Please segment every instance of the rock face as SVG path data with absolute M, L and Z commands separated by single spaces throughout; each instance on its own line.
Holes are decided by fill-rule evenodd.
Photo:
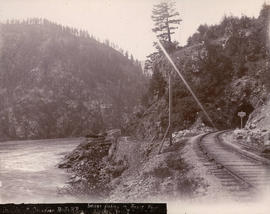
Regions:
M 242 129 L 235 129 L 232 133 L 230 141 L 235 142 L 246 145 L 259 153 L 269 153 L 270 148 L 269 144 L 270 140 L 270 97 L 265 95 L 266 98 L 258 103 L 257 102 L 257 106 L 253 112 L 249 115 L 247 122 L 244 128 Z
M 248 119 L 247 123 L 245 127 L 245 131 L 247 132 L 246 137 L 248 137 L 251 141 L 255 142 L 260 145 L 261 145 L 262 149 L 263 150 L 269 148 L 263 148 L 266 146 L 268 147 L 270 130 L 270 97 L 268 97 L 267 101 L 262 105 L 256 108 L 250 115 Z
M 246 99 L 254 108 L 258 106 L 263 99 L 265 99 L 266 93 L 265 89 L 262 84 L 261 86 L 258 82 L 258 79 L 255 77 L 249 76 L 245 76 L 243 77 L 232 81 L 227 90 L 227 94 L 230 98 L 231 102 L 237 103 L 238 102 L 244 102 Z
M 162 138 L 167 127 L 167 118 L 168 112 L 167 103 L 166 99 L 160 99 L 162 100 L 157 100 L 153 102 L 153 103 L 147 110 L 143 110 L 140 112 L 134 115 L 130 119 L 128 123 L 126 128 L 126 132 L 129 134 L 134 135 L 139 139 L 150 139 L 154 136 L 157 138 Z
M 267 101 L 262 105 L 254 110 L 251 115 L 250 115 L 248 120 L 246 126 L 247 129 L 252 130 L 258 129 L 270 131 L 270 96 Z
M 251 113 L 265 103 L 267 96 L 267 91 L 265 87 L 255 75 L 246 75 L 242 77 L 234 79 L 228 84 L 220 95 L 217 95 L 216 100 L 210 104 L 216 106 L 213 108 L 207 108 L 208 104 L 203 104 L 206 106 L 207 110 L 217 127 L 221 129 L 240 128 L 240 119 L 237 114 L 241 111 L 243 111 L 248 115 L 243 118 L 243 124 L 245 125 Z M 129 122 L 126 129 L 129 134 L 134 134 L 137 138 L 144 139 L 151 139 L 154 137 L 161 139 L 165 132 L 168 125 L 168 100 L 164 97 L 158 100 L 155 100 L 151 106 L 143 111 L 132 117 Z M 173 98 L 176 105 L 173 106 L 173 131 L 192 129 L 194 125 L 196 126 L 198 120 L 202 120 L 203 115 L 198 106 L 193 107 L 194 104 L 188 102 L 183 105 L 181 103 L 179 108 L 177 104 L 177 98 Z M 188 119 L 184 120 L 181 115 L 185 114 L 182 108 L 189 109 L 186 113 Z M 202 124 L 208 121 L 204 118 Z M 194 114 L 200 112 L 196 115 Z
M 227 128 L 240 128 L 240 119 L 238 116 L 238 112 L 243 111 L 248 115 L 243 118 L 243 124 L 245 125 L 247 121 L 249 116 L 255 109 L 259 107 L 265 102 L 267 95 L 266 89 L 265 88 L 258 78 L 258 77 L 250 75 L 250 76 L 246 75 L 238 79 L 233 80 L 227 87 L 225 91 L 225 95 L 224 99 L 226 104 L 227 118 L 227 124 L 228 124 Z
M 200 26 L 197 31 L 189 40 L 187 45 L 178 49 L 174 52 L 170 54 L 173 61 L 209 114 L 218 129 L 240 128 L 241 121 L 237 114 L 241 111 L 245 111 L 247 115 L 243 120 L 243 124 L 246 124 L 249 115 L 266 101 L 267 93 L 270 89 L 269 80 L 269 50 L 266 36 L 267 34 L 269 6 L 264 6 L 258 18 L 249 18 L 244 16 L 240 18 L 234 17 L 225 17 L 220 24 L 212 26 Z M 137 117 L 131 121 L 135 134 L 150 139 L 154 136 L 162 137 L 168 124 L 168 73 L 172 71 L 172 67 L 166 58 L 161 54 L 157 54 L 153 60 L 153 73 L 158 71 L 162 73 L 163 78 L 166 83 L 163 96 L 158 99 L 155 98 L 155 92 L 149 92 L 152 96 L 146 106 Z M 177 74 L 173 70 L 172 74 L 173 84 L 173 106 L 172 125 L 173 131 L 189 129 L 198 117 L 202 117 L 205 124 L 210 125 L 204 116 L 202 111 L 194 100 Z M 160 84 L 159 78 L 153 85 L 163 89 L 163 84 Z M 153 82 L 154 78 L 149 81 Z M 137 125 L 134 124 L 136 120 Z

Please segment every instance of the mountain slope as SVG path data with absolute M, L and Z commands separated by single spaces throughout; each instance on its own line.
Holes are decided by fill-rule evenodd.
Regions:
M 270 6 L 264 5 L 258 18 L 251 18 L 244 16 L 240 18 L 236 17 L 225 17 L 220 24 L 212 26 L 201 25 L 196 33 L 190 37 L 186 46 L 179 48 L 171 55 L 176 65 L 209 113 L 217 128 L 223 129 L 240 127 L 240 119 L 237 115 L 239 111 L 243 111 L 248 114 L 244 119 L 244 125 L 250 113 L 255 109 L 262 105 L 268 99 L 269 85 L 269 54 L 268 21 Z M 154 73 L 158 72 L 162 74 L 164 80 L 156 79 L 154 74 L 152 77 L 152 88 L 150 86 L 147 96 L 151 98 L 143 102 L 145 106 L 138 115 L 137 122 L 133 121 L 130 125 L 130 130 L 135 130 L 136 135 L 140 135 L 145 134 L 145 137 L 160 136 L 164 134 L 168 124 L 168 74 L 172 69 L 167 59 L 160 53 L 156 55 L 152 67 Z M 190 127 L 200 116 L 207 125 L 211 125 L 205 117 L 201 110 L 195 102 L 180 79 L 174 71 L 173 74 L 173 117 L 172 125 L 173 130 L 185 129 Z M 149 114 L 150 109 L 156 109 Z M 166 82 L 165 87 L 162 81 Z
M 106 128 L 121 127 L 126 116 L 132 111 L 138 100 L 143 89 L 144 77 L 141 71 L 140 65 L 129 59 L 119 52 L 108 46 L 97 41 L 86 32 L 52 23 L 46 20 L 32 19 L 23 22 L 13 21 L 1 25 L 0 38 L 1 42 L 0 53 L 0 133 L 1 139 L 53 138 L 57 137 L 78 136 L 91 132 L 97 132 Z

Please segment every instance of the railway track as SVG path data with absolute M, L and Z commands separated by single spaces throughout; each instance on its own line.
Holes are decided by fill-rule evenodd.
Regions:
M 235 196 L 243 198 L 252 198 L 263 190 L 269 189 L 270 185 L 270 164 L 260 158 L 256 158 L 256 156 L 243 152 L 227 144 L 222 140 L 220 136 L 227 131 L 223 131 L 219 132 L 209 133 L 200 137 L 198 144 L 196 144 L 196 150 L 198 155 L 208 169 L 209 173 L 217 177 L 228 192 Z

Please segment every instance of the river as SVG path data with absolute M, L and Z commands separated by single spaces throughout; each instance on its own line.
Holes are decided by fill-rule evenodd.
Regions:
M 16 141 L 0 142 L 0 203 L 54 203 L 77 202 L 77 198 L 67 195 L 59 194 L 59 190 L 66 185 L 69 177 L 68 173 L 65 170 L 57 168 L 57 165 L 66 154 L 74 149 L 81 141 L 81 139 L 64 139 L 20 141 Z

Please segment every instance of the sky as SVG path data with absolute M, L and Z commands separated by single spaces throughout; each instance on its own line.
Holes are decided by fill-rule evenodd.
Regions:
M 153 5 L 158 4 L 161 0 L 0 0 L 0 21 L 4 21 L 8 19 L 23 19 L 35 17 L 49 19 L 49 20 L 60 24 L 87 30 L 91 34 L 103 41 L 108 39 L 130 53 L 136 58 L 140 60 L 145 60 L 146 56 L 154 50 L 152 45 L 156 35 L 152 31 L 153 24 L 151 16 Z M 180 14 L 182 21 L 177 32 L 175 33 L 174 37 L 181 45 L 185 45 L 188 37 L 195 33 L 200 24 L 218 24 L 225 15 L 232 15 L 239 16 L 244 15 L 257 17 L 263 4 L 266 0 L 176 0 L 176 9 Z

